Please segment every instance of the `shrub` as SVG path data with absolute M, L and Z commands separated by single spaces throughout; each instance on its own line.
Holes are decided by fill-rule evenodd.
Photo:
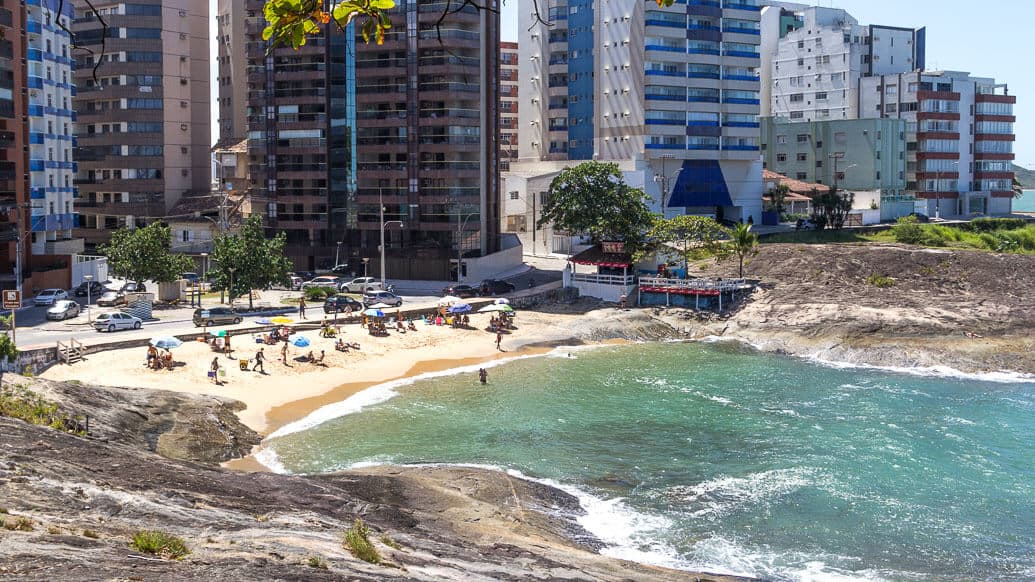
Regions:
M 191 553 L 181 538 L 162 532 L 145 530 L 135 533 L 130 546 L 143 553 L 152 554 L 167 559 L 179 559 Z
M 328 569 L 328 566 L 326 562 L 323 558 L 317 556 L 313 556 L 307 560 L 307 564 L 309 567 L 321 569 Z
M 381 543 L 387 546 L 397 550 L 401 549 L 401 545 L 385 533 L 380 538 Z
M 963 227 L 976 232 L 989 232 L 1001 230 L 1012 230 L 1024 228 L 1028 223 L 1023 219 L 1014 218 L 979 218 L 971 221 Z
M 323 299 L 330 294 L 332 294 L 336 291 L 328 288 L 318 287 L 312 287 L 304 289 L 304 295 L 307 301 L 318 301 Z
M 93 539 L 97 539 L 100 537 L 95 531 L 88 529 L 84 529 L 82 533 L 83 537 L 85 537 Z
M 867 283 L 880 288 L 885 288 L 889 287 L 894 286 L 895 283 L 893 278 L 883 275 L 876 274 L 872 274 L 866 279 Z
M 357 518 L 352 527 L 345 533 L 343 546 L 351 552 L 353 556 L 369 563 L 376 564 L 380 564 L 382 560 L 381 555 L 369 540 L 369 535 L 370 531 L 361 520 Z
M 10 517 L 7 519 L 2 521 L 2 527 L 11 531 L 33 531 L 35 523 L 32 519 L 22 516 Z
M 924 233 L 915 216 L 905 216 L 897 219 L 896 225 L 892 229 L 895 240 L 900 243 L 905 244 L 918 245 L 924 240 Z
M 78 435 L 86 435 L 85 431 L 78 421 L 59 409 L 58 404 L 45 400 L 40 396 L 20 386 L 0 389 L 0 416 L 6 416 L 19 419 L 32 424 L 45 426 Z

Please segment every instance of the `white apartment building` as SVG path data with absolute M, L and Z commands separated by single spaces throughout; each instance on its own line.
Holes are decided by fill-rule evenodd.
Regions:
M 861 25 L 843 9 L 808 7 L 803 10 L 769 5 L 762 11 L 761 28 L 766 41 L 761 58 L 762 85 L 769 98 L 762 103 L 761 115 L 785 117 L 792 121 L 813 121 L 831 119 L 854 119 L 873 115 L 860 110 L 859 79 L 872 76 L 923 70 L 925 58 L 925 30 L 878 25 Z
M 972 77 L 969 73 L 952 71 L 928 71 L 881 75 L 860 79 L 860 110 L 871 116 L 899 118 L 906 120 L 906 190 L 915 193 L 916 198 L 927 201 L 927 215 L 934 217 L 1010 214 L 1012 207 L 1012 185 L 1014 174 L 1012 170 L 1016 96 L 1009 94 L 1007 86 L 989 78 Z
M 519 111 L 519 156 L 510 169 L 522 183 L 586 160 L 619 161 L 629 185 L 642 185 L 653 198 L 656 213 L 709 215 L 734 220 L 761 219 L 761 166 L 759 139 L 760 0 L 704 0 L 674 4 L 666 9 L 642 0 L 544 0 L 537 5 L 550 26 L 538 21 L 531 5 L 522 4 L 519 15 L 520 45 L 519 71 L 522 83 Z M 508 223 L 507 207 L 532 209 L 527 197 L 534 194 L 508 182 L 504 190 L 504 229 Z

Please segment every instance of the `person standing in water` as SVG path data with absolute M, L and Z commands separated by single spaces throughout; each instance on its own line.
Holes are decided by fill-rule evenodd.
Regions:
M 478 372 L 481 385 L 482 384 L 486 384 L 487 382 L 487 376 L 488 376 L 487 372 L 484 368 L 480 368 Z

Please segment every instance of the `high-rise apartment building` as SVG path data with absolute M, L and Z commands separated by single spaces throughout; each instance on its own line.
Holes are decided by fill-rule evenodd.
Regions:
M 679 213 L 705 214 L 728 219 L 759 219 L 761 207 L 761 168 L 759 141 L 760 2 L 756 0 L 715 0 L 677 3 L 665 8 L 638 0 L 549 0 L 538 3 L 539 13 L 523 4 L 518 18 L 521 34 L 519 66 L 523 84 L 519 109 L 519 162 L 511 165 L 525 174 L 553 172 L 578 160 L 622 161 L 627 183 L 644 189 L 655 198 L 656 209 Z M 534 195 L 517 186 L 509 197 L 520 207 L 522 198 Z
M 787 117 L 792 121 L 809 121 L 831 119 L 852 119 L 873 115 L 859 109 L 858 79 L 871 76 L 923 70 L 925 62 L 925 30 L 878 25 L 861 25 L 843 9 L 808 7 L 796 10 L 778 6 L 766 6 L 762 12 L 762 32 L 765 39 L 761 59 L 762 104 L 761 115 Z
M 355 45 L 351 34 L 329 25 L 298 49 L 280 46 L 267 54 L 268 43 L 260 38 L 264 27 L 263 0 L 248 0 L 246 6 L 247 66 L 248 176 L 252 211 L 261 214 L 271 233 L 284 231 L 287 239 L 285 253 L 301 271 L 332 267 L 350 217 L 354 224 L 355 162 Z
M 219 0 L 216 13 L 217 75 L 218 97 L 218 143 L 228 147 L 247 137 L 247 55 L 244 49 L 247 43 L 245 24 L 247 19 L 246 0 Z
M 519 55 L 518 44 L 514 42 L 500 42 L 499 86 L 500 98 L 499 126 L 500 130 L 499 149 L 500 171 L 504 172 L 509 170 L 510 162 L 518 156 L 518 122 L 519 92 L 518 75 L 519 71 L 518 62 Z
M 25 148 L 28 144 L 26 72 L 27 67 L 26 50 L 26 5 L 16 0 L 0 0 L 0 99 L 0 288 L 9 289 L 17 288 L 15 269 L 18 259 L 16 240 L 29 230 L 24 208 L 29 202 L 28 153 Z M 23 249 L 22 260 L 28 255 L 27 249 Z
M 76 235 L 85 238 L 88 251 L 108 240 L 111 231 L 124 226 L 143 225 L 166 214 L 185 193 L 209 190 L 211 170 L 210 145 L 211 141 L 208 3 L 202 0 L 136 0 L 132 3 L 110 2 L 93 3 L 106 22 L 107 29 L 83 0 L 74 0 L 76 18 L 72 28 L 78 44 L 93 51 L 76 53 L 76 134 L 78 142 L 76 184 L 80 190 L 76 206 L 80 219 Z
M 356 272 L 363 272 L 363 259 L 370 259 L 370 273 L 378 273 L 380 237 L 384 229 L 387 276 L 391 278 L 456 280 L 459 256 L 468 268 L 460 267 L 461 276 L 478 271 L 478 259 L 499 249 L 498 173 L 499 137 L 499 18 L 496 1 L 486 2 L 487 10 L 468 5 L 449 8 L 444 2 L 398 1 L 390 13 L 392 25 L 382 45 L 356 40 L 356 157 L 358 162 L 356 204 L 350 208 L 341 251 Z M 383 221 L 395 221 L 385 228 L 378 206 L 384 206 Z
M 859 87 L 861 110 L 872 116 L 899 118 L 906 121 L 906 189 L 927 202 L 927 213 L 931 216 L 969 216 L 973 214 L 1006 214 L 1011 212 L 1013 196 L 1012 185 L 1014 174 L 1012 170 L 1016 96 L 1008 94 L 1008 87 L 990 78 L 972 77 L 969 73 L 950 71 L 927 71 L 881 75 L 861 79 Z

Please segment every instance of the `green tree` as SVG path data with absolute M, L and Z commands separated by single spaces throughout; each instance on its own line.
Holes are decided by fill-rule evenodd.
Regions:
M 813 202 L 813 222 L 817 224 L 817 228 L 830 228 L 836 230 L 843 228 L 846 219 L 854 203 L 854 192 L 841 193 L 832 187 L 823 192 L 813 189 L 811 195 Z
M 12 316 L 0 316 L 0 327 L 3 331 L 0 335 L 0 361 L 7 362 L 14 362 L 18 356 L 19 352 L 12 338 L 10 337 L 9 332 L 12 326 Z M 0 364 L 0 386 L 2 386 L 3 377 L 6 366 Z
M 1015 175 L 1012 180 L 1012 189 L 1014 196 L 1014 198 L 1019 199 L 1024 196 L 1024 188 L 1022 184 Z
M 654 217 L 648 206 L 649 197 L 641 190 L 630 187 L 622 181 L 622 175 L 616 164 L 590 161 L 565 169 L 551 182 L 548 192 L 548 197 L 542 208 L 542 220 L 557 229 L 576 234 L 587 234 L 595 243 L 604 240 L 623 240 L 628 253 L 636 253 L 641 247 L 645 232 L 651 224 Z
M 170 251 L 171 242 L 171 231 L 168 225 L 156 221 L 146 226 L 132 229 L 123 228 L 114 232 L 109 243 L 101 247 L 100 251 L 107 257 L 109 269 L 113 274 L 139 284 L 144 281 L 169 282 L 178 279 L 182 272 L 192 270 L 194 263 L 190 257 L 180 254 L 175 254 Z
M 683 260 L 684 270 L 688 270 L 689 261 L 715 252 L 717 241 L 728 236 L 728 230 L 724 228 L 715 220 L 709 217 L 686 215 L 679 215 L 668 219 L 656 217 L 646 237 L 650 245 L 645 247 L 643 251 L 675 251 Z
M 723 254 L 726 256 L 736 257 L 738 261 L 738 277 L 743 278 L 744 268 L 748 261 L 749 257 L 756 255 L 758 252 L 758 237 L 755 233 L 751 232 L 752 225 L 743 223 L 739 223 L 729 230 L 730 236 L 729 240 L 723 245 Z
M 288 282 L 288 273 L 292 267 L 291 261 L 283 254 L 286 238 L 284 231 L 271 238 L 266 238 L 261 215 L 253 215 L 244 222 L 238 232 L 219 235 L 214 242 L 212 257 L 217 266 L 209 272 L 214 278 L 213 289 L 227 291 L 231 300 L 248 293 L 250 309 L 253 305 L 250 291 L 257 288 L 264 289 L 273 284 Z
M 770 210 L 775 211 L 778 215 L 783 215 L 785 207 L 786 198 L 790 192 L 789 185 L 781 183 L 776 186 L 769 194 L 771 199 L 769 206 Z

